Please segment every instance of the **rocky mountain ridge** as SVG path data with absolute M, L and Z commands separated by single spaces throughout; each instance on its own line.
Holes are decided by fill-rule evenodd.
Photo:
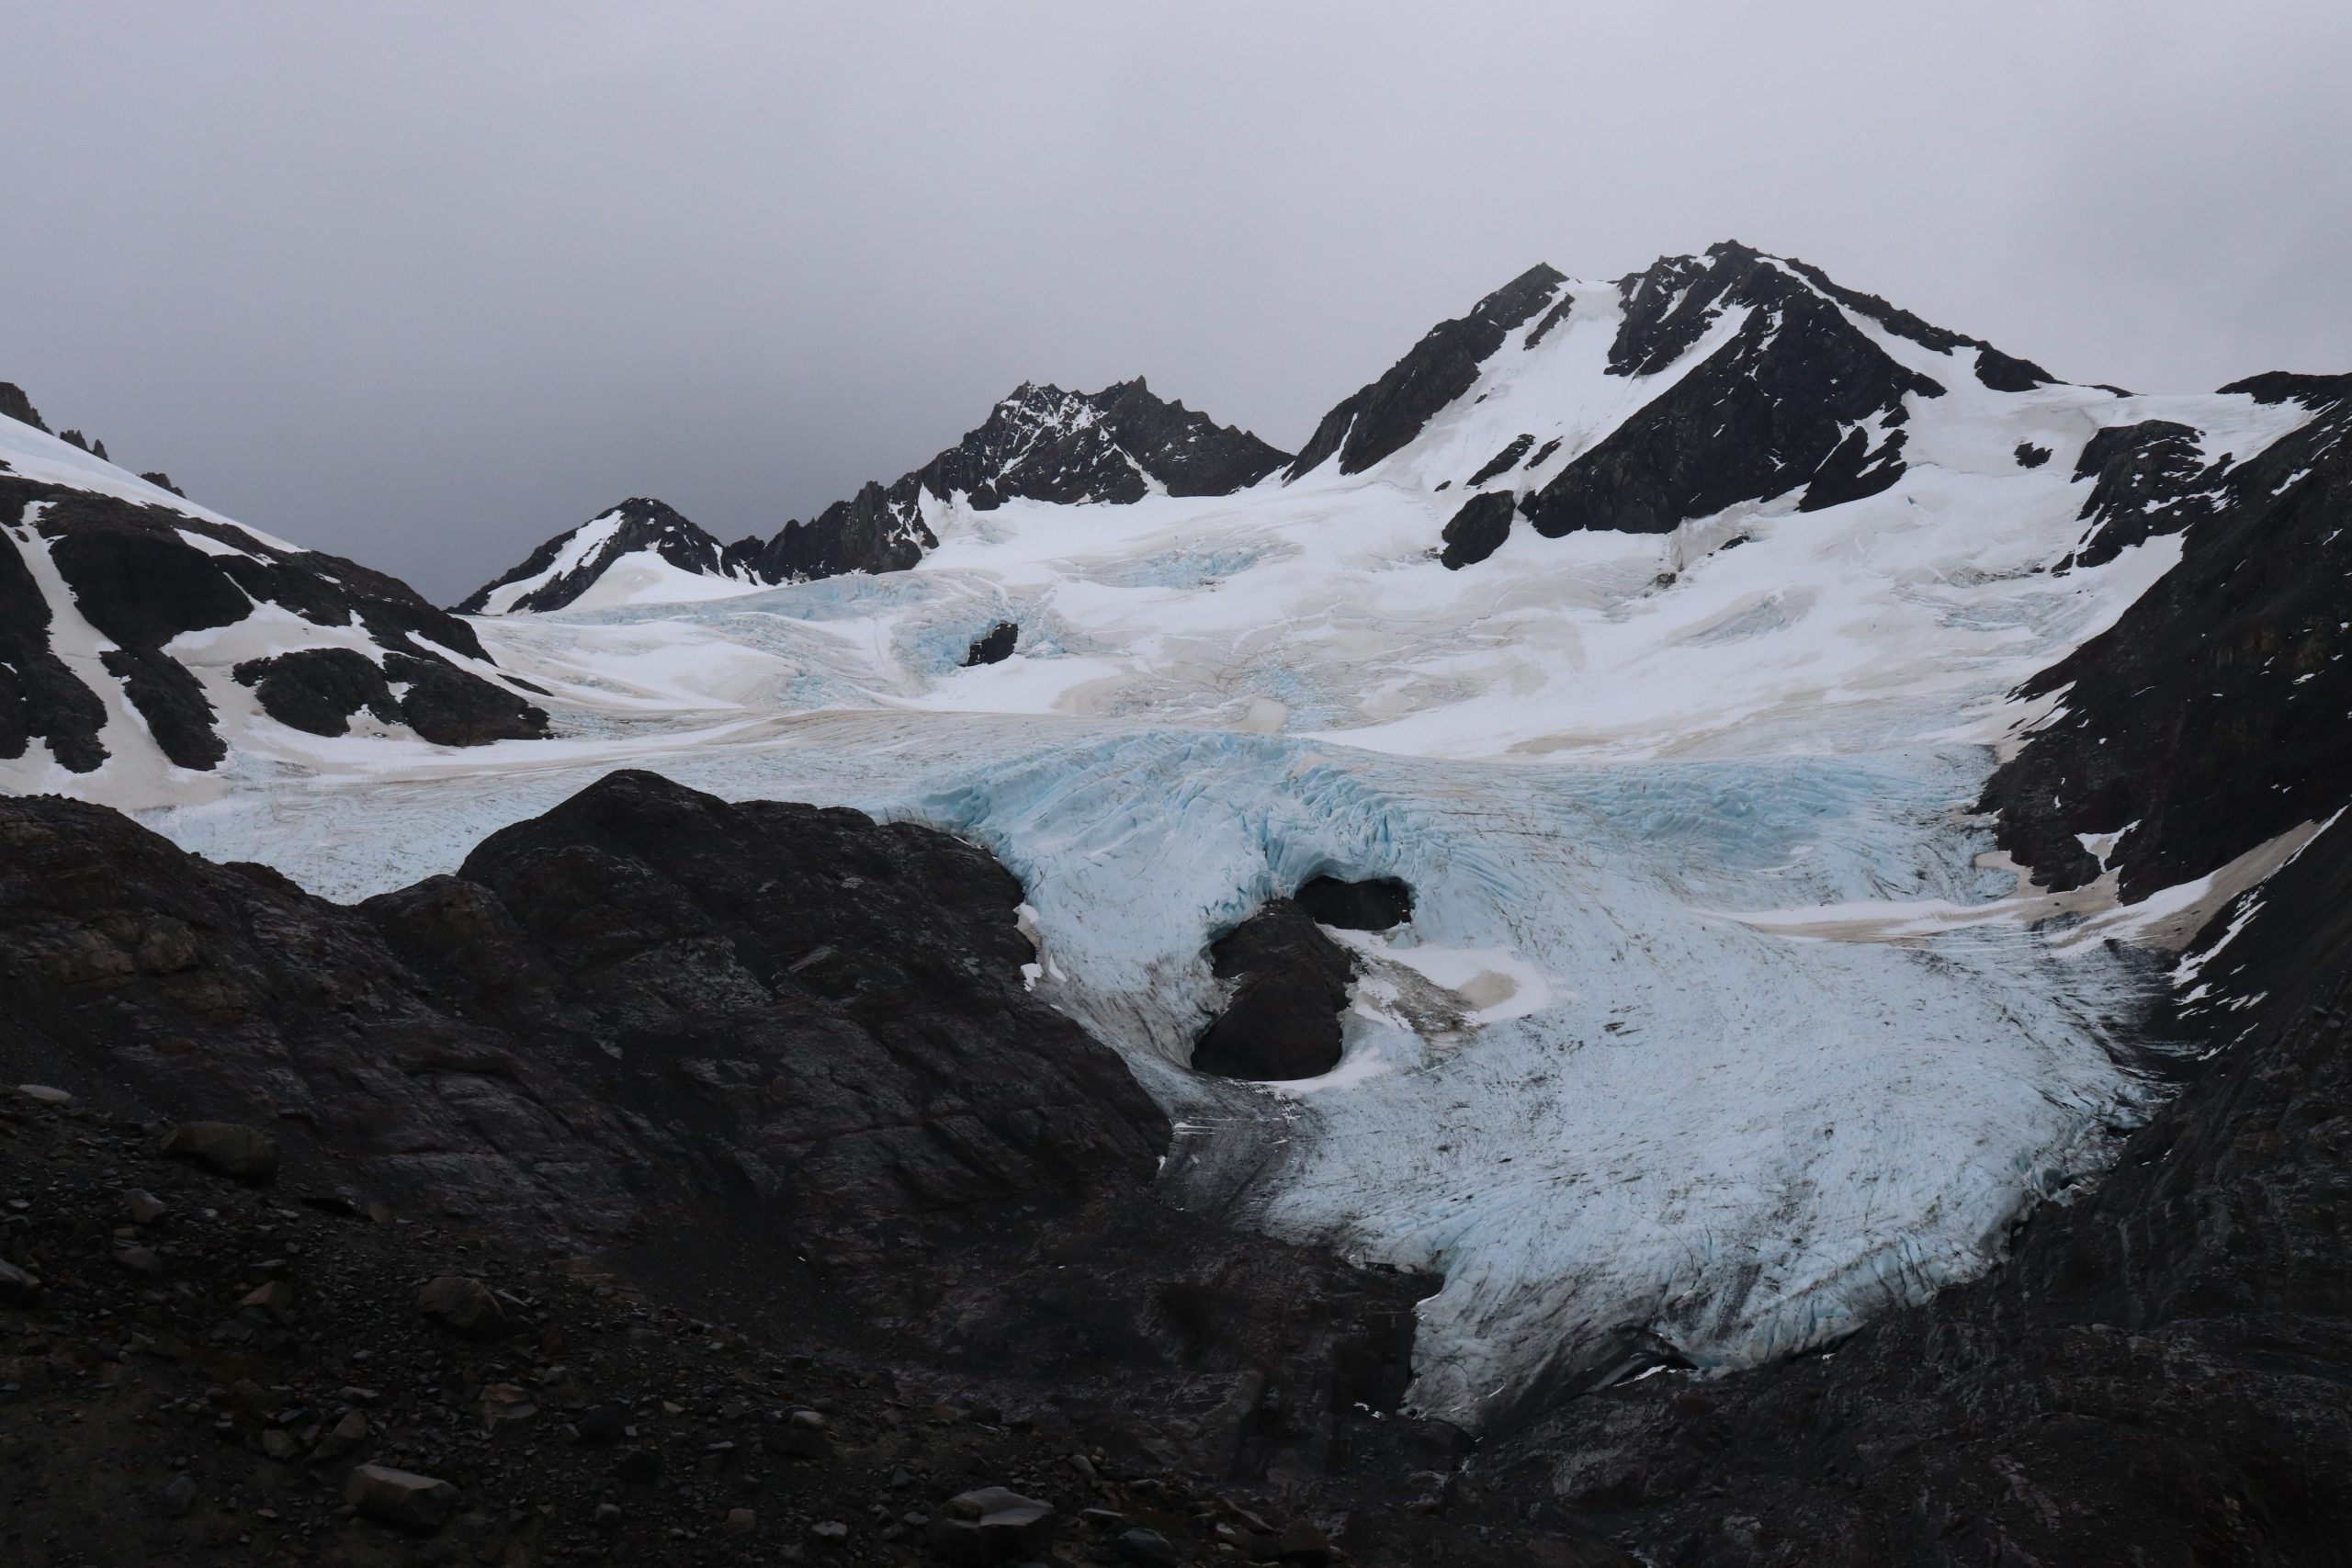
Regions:
M 471 627 L 395 580 L 347 560 L 294 547 L 192 505 L 160 474 L 134 478 L 84 446 L 51 436 L 20 392 L 11 418 L 0 421 L 0 761 L 45 748 L 54 778 L 160 766 L 198 773 L 220 768 L 252 714 L 316 735 L 342 736 L 356 723 L 460 747 L 545 733 L 546 716 L 495 670 Z
M 457 604 L 459 613 L 542 612 L 570 605 L 625 557 L 649 551 L 686 573 L 758 586 L 846 573 L 905 570 L 938 543 L 925 520 L 925 506 L 954 501 L 983 513 L 1015 499 L 1070 505 L 1130 503 L 1150 493 L 1210 497 L 1246 489 L 1279 468 L 1287 457 L 1253 435 L 1153 394 L 1139 377 L 1089 394 L 1023 383 L 958 443 L 887 486 L 875 481 L 808 520 L 790 519 L 768 540 L 752 536 L 724 546 L 660 502 L 638 499 L 543 544 L 525 561 Z

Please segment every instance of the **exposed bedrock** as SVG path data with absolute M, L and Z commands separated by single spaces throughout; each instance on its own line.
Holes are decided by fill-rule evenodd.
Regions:
M 1000 662 L 1010 657 L 1016 648 L 1020 632 L 1019 625 L 1012 622 L 999 622 L 981 637 L 973 640 L 962 663 L 967 668 Z
M 1005 1198 L 1082 1197 L 1147 1180 L 1167 1138 L 1167 1122 L 1113 1054 L 1023 989 L 1018 884 L 982 852 L 947 836 L 842 811 L 763 802 L 734 807 L 644 773 L 620 773 L 483 842 L 460 870 L 348 908 L 304 895 L 277 874 L 206 863 L 104 808 L 49 799 L 0 800 L 0 960 L 8 974 L 12 1037 L 0 1048 L 89 1093 L 113 1088 L 154 1112 L 282 1123 L 296 1145 L 334 1145 L 337 1168 L 369 1189 L 449 1212 L 499 1214 L 575 1236 L 660 1235 L 694 1222 L 822 1250 L 852 1249 L 870 1227 Z
M 686 574 L 732 576 L 741 569 L 720 542 L 658 498 L 632 497 L 581 525 L 546 540 L 518 565 L 453 606 L 460 614 L 486 612 L 501 587 L 531 581 L 536 584 L 500 607 L 506 612 L 549 612 L 572 604 L 623 558 L 650 554 Z M 601 541 L 582 554 L 582 531 L 601 525 Z M 566 570 L 557 570 L 569 550 L 576 557 Z
M 1023 382 L 958 443 L 888 486 L 874 481 L 806 522 L 791 520 L 765 545 L 749 540 L 730 548 L 729 558 L 772 581 L 910 568 L 938 543 L 924 517 L 925 504 L 960 496 L 976 511 L 994 510 L 1010 501 L 1029 500 L 1062 504 L 1134 502 L 1159 486 L 1170 496 L 1216 496 L 1250 487 L 1279 468 L 1288 457 L 1249 434 L 1151 393 L 1141 378 L 1087 394 Z
M 402 582 L 339 558 L 276 547 L 234 526 L 105 495 L 0 475 L 0 521 L 17 527 L 0 534 L 0 758 L 17 756 L 36 737 L 72 772 L 94 770 L 107 756 L 105 704 L 49 648 L 52 616 L 27 553 L 43 550 L 77 614 L 112 645 L 100 659 L 167 759 L 183 769 L 210 770 L 228 754 L 213 707 L 196 674 L 166 649 L 184 635 L 241 624 L 266 605 L 320 627 L 346 628 L 369 649 L 312 650 L 241 664 L 237 678 L 251 685 L 266 679 L 264 709 L 295 727 L 328 735 L 344 732 L 335 721 L 368 705 L 405 721 L 427 740 L 457 746 L 546 734 L 545 712 L 455 661 L 486 658 L 470 626 L 424 601 Z M 355 658 L 374 667 L 367 676 L 348 668 Z M 387 682 L 406 688 L 394 704 Z
M 1277 898 L 1211 944 L 1212 972 L 1217 978 L 1236 982 L 1229 1002 L 1198 1039 L 1191 1062 L 1194 1069 L 1225 1077 L 1258 1080 L 1290 1080 L 1317 1077 L 1335 1067 L 1342 1054 L 1341 1015 L 1356 969 L 1353 955 L 1330 938 L 1297 901 Z
M 1669 258 L 1621 282 L 1626 312 L 1611 356 L 1610 374 L 1637 378 L 1665 369 L 1699 344 L 1719 316 L 1744 307 L 1749 316 L 1727 342 L 1519 504 L 1540 534 L 1551 538 L 1584 527 L 1663 533 L 1736 503 L 1804 490 L 1802 509 L 1815 510 L 1883 491 L 1903 475 L 1905 398 L 1943 396 L 1941 385 L 1895 361 L 1849 320 L 1840 305 L 1933 346 L 1949 350 L 1973 342 L 1926 326 L 1874 299 L 1837 289 L 1825 279 L 1731 243 L 1696 257 Z
M 2290 829 L 2326 819 L 2352 798 L 2352 631 L 2344 612 L 2352 556 L 2352 378 L 2263 377 L 2235 386 L 2267 402 L 2299 401 L 2312 417 L 2247 462 L 2198 470 L 2176 427 L 2147 423 L 2104 431 L 2084 453 L 2081 477 L 2094 479 L 2080 559 L 2105 558 L 2110 541 L 2137 542 L 2154 533 L 2180 532 L 2182 559 L 2107 629 L 2026 682 L 2020 695 L 2052 698 L 2056 710 L 1985 784 L 1979 808 L 1998 813 L 1999 840 L 2047 887 L 2072 888 L 2115 871 L 2128 900 L 2203 875 Z M 2103 858 L 2083 840 L 2120 834 Z
M 1294 899 L 1309 919 L 1320 925 L 1360 931 L 1385 931 L 1410 919 L 1414 905 L 1412 888 L 1399 878 L 1386 876 L 1349 881 L 1326 874 L 1314 877 L 1301 886 Z
M 1553 301 L 1567 280 L 1554 268 L 1539 264 L 1483 299 L 1466 316 L 1439 323 L 1382 377 L 1362 388 L 1330 410 L 1285 472 L 1294 480 L 1337 455 L 1342 474 L 1357 473 L 1409 444 L 1439 412 L 1468 391 L 1476 380 L 1481 364 L 1500 347 L 1508 334 Z
M 1514 497 L 1509 491 L 1478 493 L 1466 500 L 1444 526 L 1440 558 L 1445 569 L 1455 571 L 1491 557 L 1507 539 L 1518 507 Z

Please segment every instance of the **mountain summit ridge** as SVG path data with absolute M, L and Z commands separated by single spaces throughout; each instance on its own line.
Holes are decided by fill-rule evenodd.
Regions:
M 1329 409 L 1295 456 L 1151 393 L 1142 377 L 1086 394 L 1024 381 L 957 444 L 888 485 L 875 480 L 810 518 L 712 550 L 695 541 L 696 572 L 752 585 L 911 569 L 939 546 L 933 525 L 947 505 L 987 513 L 1016 499 L 1058 504 L 1130 504 L 1149 495 L 1213 496 L 1238 492 L 1279 472 L 1287 486 L 1322 471 L 1350 479 L 1394 465 L 1514 358 L 1534 355 L 1565 323 L 1610 312 L 1615 322 L 1605 362 L 1591 373 L 1635 387 L 1655 380 L 1660 389 L 1611 430 L 1544 431 L 1542 407 L 1464 471 L 1424 478 L 1440 490 L 1509 484 L 1513 512 L 1546 537 L 1593 526 L 1661 532 L 1728 505 L 1800 491 L 1812 509 L 1878 492 L 1903 472 L 1907 398 L 1939 398 L 1955 377 L 1996 392 L 2025 392 L 2058 383 L 2039 366 L 1833 280 L 1822 268 L 1727 240 L 1696 254 L 1668 255 L 1611 282 L 1580 282 L 1541 262 L 1425 333 L 1385 371 Z M 548 541 L 527 561 L 460 603 L 460 610 L 544 610 L 573 602 L 582 591 L 499 597 L 494 591 L 560 552 L 566 535 Z M 1472 565 L 1509 535 L 1491 502 L 1448 538 L 1450 564 Z M 1899 361 L 1880 340 L 1894 340 L 1937 360 L 1935 370 Z

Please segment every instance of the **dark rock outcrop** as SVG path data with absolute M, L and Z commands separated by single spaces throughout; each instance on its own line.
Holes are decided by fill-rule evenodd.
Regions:
M 580 1408 L 582 1442 L 538 1440 L 532 1470 L 556 1472 L 567 1509 L 616 1475 L 701 1499 L 711 1466 L 783 1460 L 824 1477 L 874 1456 L 888 1388 L 960 1383 L 1001 1436 L 1007 1410 L 1087 1413 L 1099 1498 L 1122 1507 L 1125 1477 L 1182 1473 L 1238 1486 L 1388 1486 L 1453 1439 L 1391 1417 L 1409 1376 L 1414 1303 L 1434 1282 L 1258 1236 L 1164 1204 L 1148 1186 L 1170 1127 L 1114 1055 L 1025 992 L 1015 883 L 979 851 L 938 833 L 807 807 L 725 804 L 642 774 L 619 774 L 483 842 L 460 871 L 350 909 L 311 897 L 264 867 L 210 865 L 103 808 L 51 798 L 0 798 L 0 982 L 13 1014 L 0 1039 L 0 1077 L 72 1086 L 73 1102 L 0 1101 L 0 1134 L 26 1116 L 81 1118 L 51 1154 L 0 1134 L 0 1167 L 89 1186 L 72 1156 L 109 1173 L 84 1206 L 103 1222 L 0 1235 L 28 1300 L 101 1306 L 93 1291 L 144 1288 L 114 1259 L 122 1181 L 154 1190 L 132 1223 L 162 1229 L 161 1265 L 199 1287 L 147 1327 L 234 1310 L 232 1347 L 284 1355 L 268 1375 L 302 1392 L 254 1401 L 227 1434 L 276 1463 L 327 1452 L 336 1421 L 296 1407 L 352 1381 L 351 1350 L 367 1349 L 369 1378 L 414 1378 L 428 1408 L 451 1389 L 500 1422 Z M 738 1337 L 701 1322 L 690 1337 L 580 1287 L 620 1270 L 639 1288 L 873 1369 L 873 1408 L 829 1402 L 856 1453 L 820 1431 L 668 1453 L 631 1437 L 690 1396 L 675 1368 L 693 1366 L 695 1417 L 760 1394 L 724 1362 Z M 153 1116 L 270 1127 L 282 1147 L 275 1188 L 232 1204 L 230 1179 L 158 1156 Z M 524 1464 L 514 1443 L 442 1470 L 398 1381 L 392 1447 L 372 1446 L 366 1422 L 329 1454 L 472 1482 Z M 72 1462 L 0 1468 L 0 1535 L 58 1506 Z M 424 1304 L 495 1303 L 499 1339 L 470 1342 L 419 1312 L 419 1283 L 448 1279 Z M 1420 1562 L 1372 1530 L 1358 1545 L 1365 1562 Z M 772 1363 L 804 1395 L 853 1384 Z M 1524 1531 L 1510 1530 L 1481 1562 L 1523 1562 Z M 632 1380 L 625 1389 L 571 1386 L 564 1369 Z M 887 1447 L 862 1496 L 916 1453 Z M 85 1134 L 127 1125 L 131 1156 Z M 1065 1427 L 1049 1462 L 1075 1484 Z M 439 1234 L 430 1260 L 391 1255 Z M 618 1396 L 635 1415 L 589 1414 Z M 107 1416 L 136 1427 L 146 1404 Z
M 218 1561 L 244 1536 L 246 1555 L 366 1564 L 570 1561 L 754 1568 L 834 1541 L 843 1561 L 923 1562 L 930 1522 L 1010 1513 L 977 1545 L 997 1562 L 1025 1562 L 1043 1517 L 997 1495 L 1000 1485 L 1052 1511 L 1058 1556 L 1102 1562 L 1140 1518 L 1185 1562 L 1349 1559 L 1368 1568 L 1630 1568 L 1633 1560 L 1587 1532 L 1513 1519 L 1475 1529 L 1396 1508 L 1464 1451 L 1460 1433 L 1393 1408 L 1420 1281 L 1227 1230 L 1139 1196 L 1124 1213 L 996 1207 L 955 1247 L 900 1249 L 892 1265 L 940 1302 L 879 1312 L 794 1264 L 733 1270 L 742 1289 L 723 1296 L 619 1258 L 558 1249 L 528 1227 L 345 1205 L 309 1185 L 332 1170 L 297 1165 L 268 1192 L 157 1155 L 151 1136 L 104 1113 L 0 1097 L 0 1191 L 18 1194 L 0 1236 L 0 1561 L 32 1568 Z M 492 1341 L 455 1335 L 414 1308 L 418 1282 L 457 1275 L 527 1305 L 527 1331 Z M 118 1184 L 133 1171 L 163 1197 L 130 1222 L 139 1249 L 164 1262 L 160 1279 L 125 1269 Z M 379 1471 L 406 1472 L 424 1511 L 366 1505 Z M 942 1322 L 968 1326 L 978 1343 L 960 1355 L 939 1337 Z M 463 1494 L 445 1515 L 431 1495 L 439 1482 Z
M 684 572 L 718 577 L 742 576 L 755 581 L 720 542 L 660 500 L 634 496 L 587 523 L 546 540 L 516 567 L 477 590 L 453 608 L 459 614 L 482 613 L 501 587 L 547 576 L 582 530 L 612 523 L 601 543 L 566 569 L 502 606 L 507 612 L 542 612 L 561 609 L 577 600 L 620 558 L 637 553 L 652 553 Z
M 1015 622 L 999 622 L 988 632 L 971 643 L 963 662 L 965 668 L 1000 662 L 1010 657 L 1016 649 L 1020 628 Z
M 16 1031 L 5 1053 L 77 1067 L 77 1080 L 191 1119 L 278 1123 L 289 1160 L 331 1140 L 349 1175 L 409 1202 L 477 1213 L 502 1210 L 559 1235 L 662 1232 L 695 1214 L 740 1238 L 788 1236 L 803 1251 L 902 1216 L 947 1213 L 984 1199 L 1077 1194 L 1148 1177 L 1167 1124 L 1113 1055 L 1023 989 L 1018 885 L 981 852 L 936 832 L 799 806 L 724 804 L 644 774 L 619 773 L 478 847 L 461 870 L 346 909 L 302 895 L 279 879 L 203 863 L 103 808 L 52 800 L 0 800 L 0 948 Z
M 47 433 L 49 429 L 25 391 L 14 383 L 0 382 L 0 416 L 13 419 Z
M 1285 472 L 1292 481 L 1336 457 L 1340 473 L 1354 474 L 1407 446 L 1437 413 L 1470 390 L 1482 363 L 1500 347 L 1508 334 L 1551 303 L 1568 279 L 1553 268 L 1541 263 L 1480 301 L 1466 317 L 1443 321 L 1432 329 L 1391 368 L 1331 409 Z
M 167 759 L 185 769 L 211 769 L 226 755 L 213 709 L 196 677 L 164 649 L 181 634 L 239 623 L 266 603 L 322 626 L 359 626 L 384 654 L 377 682 L 356 700 L 350 660 L 312 650 L 251 661 L 237 671 L 240 680 L 267 684 L 266 711 L 326 734 L 324 714 L 379 702 L 428 739 L 457 745 L 545 734 L 546 715 L 513 694 L 455 663 L 451 653 L 487 660 L 470 626 L 424 602 L 402 582 L 339 558 L 277 547 L 233 526 L 96 493 L 0 475 L 0 645 L 14 655 L 0 676 L 0 757 L 21 756 L 31 739 L 40 738 L 69 770 L 89 772 L 104 760 L 105 705 L 50 649 L 52 615 L 23 552 L 43 548 L 82 617 L 116 646 L 101 658 Z M 384 680 L 406 683 L 407 695 L 392 705 Z M 199 549 L 191 535 L 220 547 Z
M 2079 838 L 2128 829 L 2109 858 L 2128 899 L 2201 875 L 2300 824 L 2324 820 L 2352 798 L 2352 641 L 2344 610 L 2352 568 L 2352 379 L 2277 377 L 2224 389 L 2305 403 L 2314 416 L 2251 460 L 2201 468 L 2188 460 L 2176 429 L 2127 426 L 2084 457 L 2084 477 L 2098 476 L 2087 509 L 2106 529 L 2137 529 L 2136 517 L 2183 529 L 2183 558 L 2108 629 L 2027 682 L 2025 696 L 2064 693 L 2063 710 L 1988 780 L 1979 808 L 1998 813 L 1999 841 L 2048 887 L 2076 887 L 2101 871 Z M 2085 559 L 2107 536 L 2095 529 Z
M 1303 885 L 1295 896 L 1295 903 L 1316 923 L 1335 928 L 1383 931 L 1410 919 L 1414 905 L 1411 886 L 1395 876 L 1349 880 L 1320 874 Z
M 2179 532 L 2196 518 L 2212 514 L 2218 499 L 2211 487 L 2228 469 L 2222 463 L 2208 473 L 2197 430 L 2167 420 L 2098 429 L 2083 447 L 2073 479 L 2095 482 L 2078 515 L 2092 525 L 2075 551 L 2060 564 L 2060 570 L 2100 565 L 2153 536 Z
M 1532 434 L 1523 433 L 1515 437 L 1465 481 L 1466 488 L 1475 489 L 1516 467 L 1534 444 Z
M 1552 537 L 1583 527 L 1659 533 L 1736 503 L 1804 491 L 1801 506 L 1809 511 L 1876 493 L 1901 478 L 1905 397 L 1940 397 L 1943 387 L 1893 359 L 1847 317 L 1847 309 L 1870 316 L 1884 328 L 1947 350 L 1973 343 L 1827 282 L 1815 271 L 1726 242 L 1700 257 L 1671 257 L 1620 282 L 1625 312 L 1609 358 L 1609 373 L 1637 378 L 1661 371 L 1695 348 L 1722 314 L 1745 309 L 1747 318 L 1732 338 L 1520 503 L 1539 532 Z
M 1464 502 L 1442 529 L 1440 559 L 1448 570 L 1456 570 L 1487 559 L 1505 543 L 1517 513 L 1517 501 L 1508 490 L 1477 493 Z
M 1025 383 L 992 409 L 986 422 L 953 446 L 887 487 L 871 481 L 849 501 L 836 502 L 808 522 L 791 521 L 751 561 L 765 581 L 909 569 L 938 542 L 922 518 L 922 497 L 944 501 L 961 494 L 975 510 L 988 511 L 1015 498 L 1068 504 L 1138 502 L 1156 485 L 1177 496 L 1221 495 L 1247 488 L 1281 468 L 1287 457 L 1250 434 L 1152 394 L 1140 378 L 1091 394 Z
M 1235 982 L 1230 1001 L 1196 1041 L 1191 1066 L 1202 1072 L 1253 1080 L 1288 1080 L 1317 1077 L 1338 1065 L 1343 1051 L 1340 1021 L 1355 970 L 1354 957 L 1327 935 L 1297 901 L 1278 898 L 1211 944 L 1212 972 L 1217 978 Z
M 53 613 L 22 551 L 28 542 L 17 528 L 0 526 L 0 759 L 18 758 L 37 740 L 44 742 L 59 764 L 73 773 L 92 773 L 108 754 L 99 734 L 107 721 L 104 704 L 55 653 L 50 641 Z

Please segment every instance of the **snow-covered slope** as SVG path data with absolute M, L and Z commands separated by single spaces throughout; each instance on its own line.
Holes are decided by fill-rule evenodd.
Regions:
M 121 801 L 202 798 L 266 766 L 283 741 L 355 733 L 458 747 L 543 733 L 546 718 L 489 660 L 469 624 L 433 607 L 401 583 L 348 561 L 299 548 L 194 504 L 153 478 L 141 479 L 19 417 L 0 418 L 0 788 L 19 792 L 56 790 Z
M 116 795 L 190 848 L 277 863 L 319 891 L 347 897 L 450 868 L 481 832 L 542 810 L 614 766 L 649 767 L 721 795 L 831 801 L 952 828 L 989 844 L 1027 886 L 1038 991 L 1116 1046 L 1182 1124 L 1163 1178 L 1175 1197 L 1447 1276 L 1424 1312 L 1419 1400 L 1471 1421 L 1670 1355 L 1726 1369 L 1832 1339 L 1871 1313 L 1984 1269 L 2029 1203 L 2092 1176 L 2154 1093 L 2137 1010 L 2203 917 L 2292 850 L 2284 819 L 2121 908 L 2113 823 L 2085 825 L 2090 874 L 2022 884 L 1973 806 L 1998 767 L 2068 716 L 2043 673 L 2107 647 L 2170 594 L 2180 561 L 2261 549 L 2227 474 L 2326 514 L 2329 401 L 2306 388 L 2150 398 L 2070 384 L 1785 261 L 1729 244 L 1606 284 L 1530 271 L 1338 405 L 1295 462 L 1215 486 L 1088 460 L 1102 412 L 1039 389 L 972 442 L 990 481 L 910 475 L 857 514 L 895 554 L 806 558 L 786 584 L 661 604 L 631 593 L 469 623 L 496 663 L 543 688 L 555 736 L 464 754 L 346 741 L 271 753 L 305 784 L 182 806 L 166 790 Z M 1416 897 L 1409 923 L 1347 938 L 1360 963 L 1339 1066 L 1319 1079 L 1256 1087 L 1191 1071 L 1191 1045 L 1225 999 L 1205 950 L 1261 904 L 1321 874 L 1400 877 Z M 606 542 L 581 534 L 514 582 L 554 582 Z M 2205 597 L 2167 609 L 2161 635 L 2199 637 Z M 973 645 L 1008 624 L 1011 656 L 974 666 Z

